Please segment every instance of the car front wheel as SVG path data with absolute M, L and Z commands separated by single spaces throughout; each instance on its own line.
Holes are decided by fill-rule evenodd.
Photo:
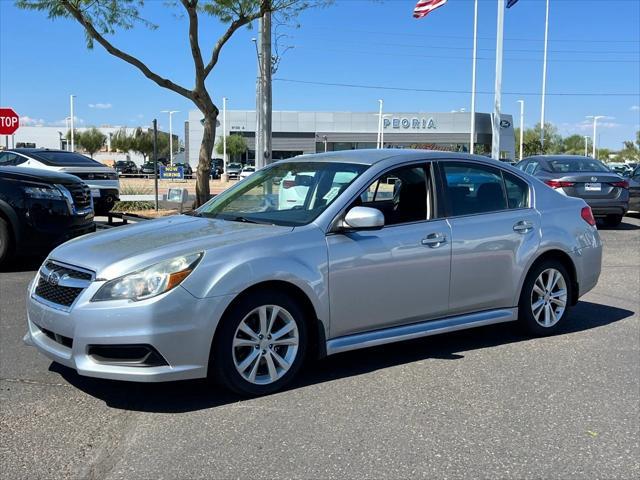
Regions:
M 232 306 L 223 318 L 214 339 L 210 367 L 215 373 L 216 378 L 229 389 L 246 396 L 257 396 L 271 393 L 283 388 L 293 380 L 302 366 L 307 346 L 307 331 L 303 310 L 295 300 L 282 293 L 265 291 L 245 297 Z
M 524 328 L 530 333 L 537 336 L 543 336 L 550 335 L 556 332 L 567 316 L 572 296 L 571 281 L 566 269 L 561 263 L 554 261 L 544 261 L 532 269 L 527 276 L 521 294 L 519 308 L 519 319 Z

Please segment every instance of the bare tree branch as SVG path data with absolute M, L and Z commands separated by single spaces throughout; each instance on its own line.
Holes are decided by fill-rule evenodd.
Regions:
M 95 29 L 92 23 L 84 17 L 83 13 L 77 8 L 77 6 L 68 0 L 62 0 L 62 4 L 67 11 L 84 27 L 89 36 L 99 43 L 111 54 L 136 67 L 148 78 L 156 83 L 160 86 L 171 90 L 189 99 L 193 99 L 193 92 L 159 75 L 151 70 L 148 66 L 138 59 L 124 52 L 113 45 Z
M 203 87 L 205 74 L 204 73 L 204 64 L 200 47 L 199 40 L 197 5 L 197 0 L 180 0 L 187 12 L 189 20 L 189 38 L 191 50 L 196 72 L 196 83 L 200 80 L 202 81 L 202 85 L 197 85 L 197 87 Z

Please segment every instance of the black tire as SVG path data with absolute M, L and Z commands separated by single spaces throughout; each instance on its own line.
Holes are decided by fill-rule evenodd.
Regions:
M 0 218 L 0 266 L 4 264 L 8 257 L 11 249 L 11 233 L 8 225 L 6 221 L 2 218 Z
M 308 331 L 304 310 L 296 300 L 281 292 L 273 290 L 267 290 L 245 296 L 234 304 L 225 314 L 220 323 L 212 344 L 212 350 L 210 355 L 209 370 L 217 381 L 229 389 L 243 396 L 252 397 L 266 395 L 282 389 L 294 380 L 303 365 L 308 346 Z M 233 341 L 240 323 L 255 309 L 264 305 L 274 305 L 280 307 L 290 314 L 296 324 L 299 342 L 297 352 L 291 366 L 282 377 L 272 383 L 260 385 L 250 382 L 239 373 L 234 362 Z
M 608 227 L 613 228 L 618 226 L 622 223 L 623 217 L 623 215 L 607 215 L 605 218 L 605 225 Z
M 534 336 L 546 336 L 555 334 L 560 329 L 567 319 L 571 306 L 571 300 L 573 297 L 573 286 L 570 275 L 565 267 L 559 262 L 555 260 L 545 260 L 533 266 L 527 275 L 521 292 L 519 304 L 519 322 L 523 329 L 528 333 Z M 549 326 L 544 326 L 537 320 L 532 307 L 533 299 L 540 300 L 538 293 L 534 292 L 534 285 L 542 273 L 552 269 L 556 271 L 562 276 L 566 292 L 566 298 L 564 308 L 557 322 Z M 537 314 L 544 317 L 547 311 L 542 311 Z M 554 304 L 556 308 L 559 305 Z M 556 311 L 554 308 L 554 315 Z

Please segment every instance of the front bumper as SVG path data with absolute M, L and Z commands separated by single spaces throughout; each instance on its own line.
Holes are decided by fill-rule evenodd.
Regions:
M 219 319 L 232 298 L 225 297 L 197 299 L 180 286 L 158 297 L 138 302 L 123 301 L 89 302 L 92 297 L 104 282 L 96 281 L 83 291 L 69 308 L 62 309 L 39 299 L 35 295 L 36 278 L 29 287 L 27 303 L 28 330 L 23 340 L 52 360 L 75 370 L 81 375 L 100 378 L 144 382 L 156 382 L 206 377 L 213 335 Z M 153 347 L 167 363 L 159 366 L 141 366 L 117 364 L 91 354 L 90 346 L 102 346 L 145 345 Z

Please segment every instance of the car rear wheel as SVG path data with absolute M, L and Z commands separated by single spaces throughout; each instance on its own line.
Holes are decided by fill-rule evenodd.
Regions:
M 9 255 L 11 238 L 8 223 L 2 218 L 0 218 L 0 265 L 4 265 L 3 264 Z
M 307 331 L 303 310 L 296 301 L 284 294 L 274 291 L 266 291 L 242 298 L 224 315 L 214 340 L 210 366 L 218 380 L 229 389 L 246 396 L 257 396 L 271 393 L 283 388 L 293 380 L 301 368 L 307 348 Z
M 524 328 L 530 333 L 537 336 L 544 336 L 554 334 L 564 321 L 569 310 L 572 296 L 572 285 L 567 271 L 563 265 L 556 261 L 551 260 L 542 262 L 534 267 L 527 276 L 521 294 L 519 306 L 519 320 Z
M 605 222 L 606 226 L 611 227 L 616 227 L 620 225 L 623 219 L 623 215 L 607 215 L 605 218 Z

